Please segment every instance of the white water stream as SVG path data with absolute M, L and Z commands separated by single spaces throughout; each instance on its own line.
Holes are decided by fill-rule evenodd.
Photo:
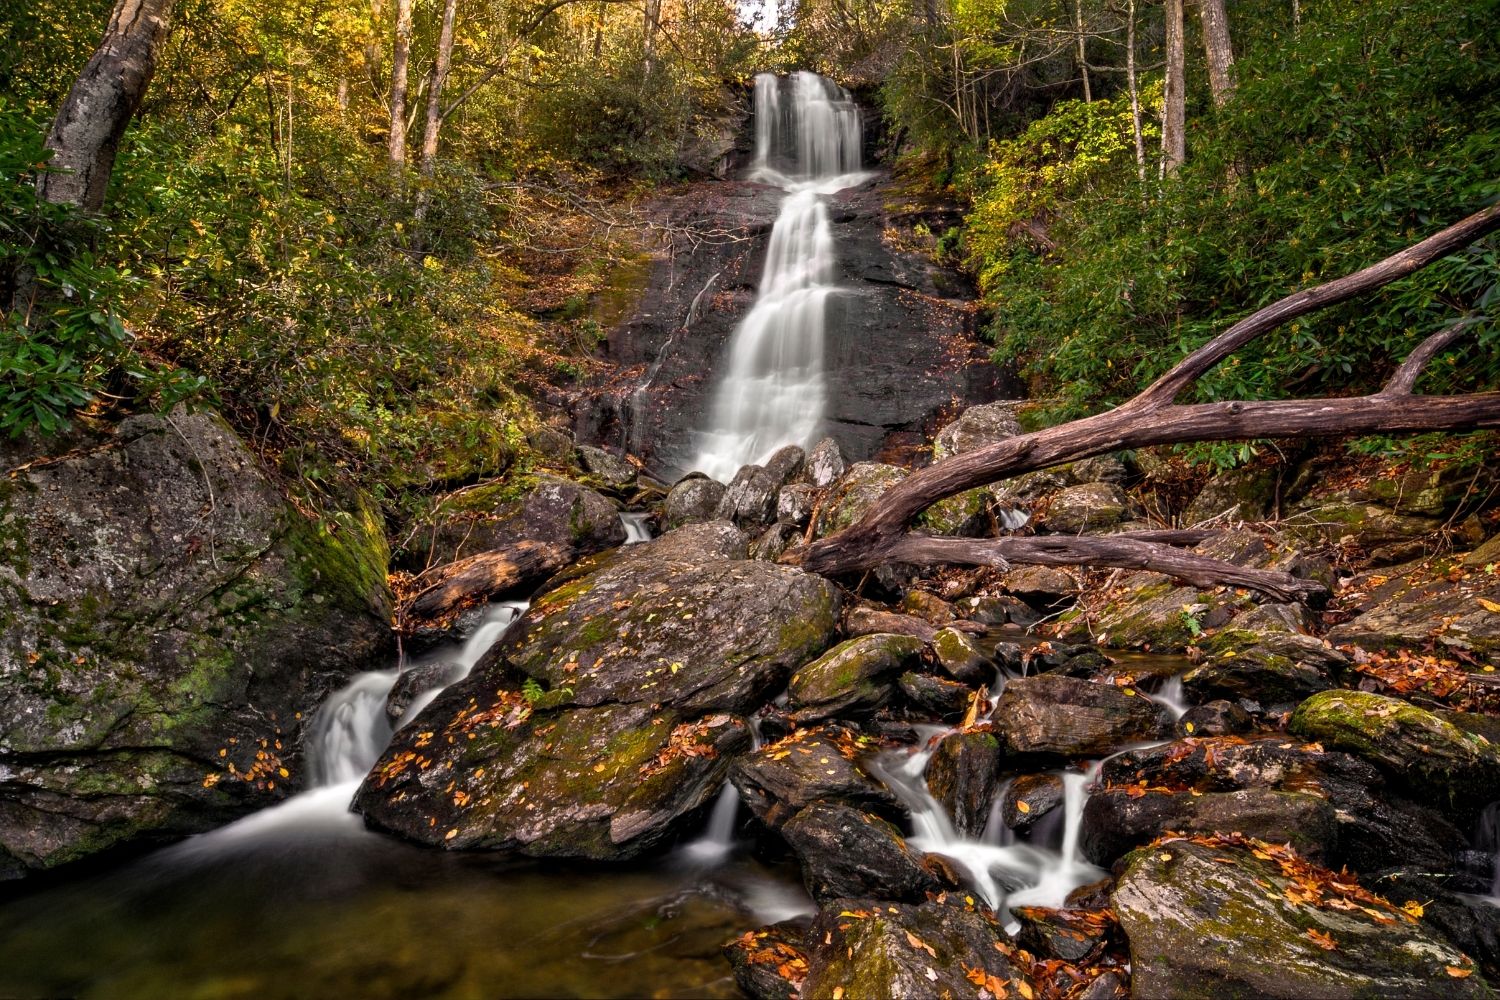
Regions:
M 1108 874 L 1083 860 L 1077 846 L 1087 785 L 1092 781 L 1099 764 L 1090 764 L 1084 773 L 1063 772 L 1065 795 L 1061 843 L 1054 847 L 1017 842 L 1000 821 L 998 808 L 992 809 L 989 826 L 980 839 L 965 838 L 956 832 L 946 810 L 929 792 L 924 772 L 940 737 L 953 731 L 939 726 L 916 726 L 922 740 L 916 748 L 887 751 L 870 762 L 869 768 L 911 812 L 913 833 L 907 842 L 918 851 L 940 854 L 953 860 L 967 872 L 977 892 L 995 910 L 1018 906 L 1061 907 L 1070 891 Z M 1004 790 L 997 788 L 997 803 Z
M 693 467 L 727 483 L 744 464 L 762 462 L 785 444 L 812 445 L 827 411 L 824 363 L 829 297 L 836 295 L 834 242 L 824 196 L 861 182 L 862 128 L 859 109 L 845 89 L 816 74 L 800 72 L 783 79 L 764 73 L 755 78 L 756 152 L 750 179 L 780 187 L 787 192 L 773 227 L 757 299 L 730 339 L 725 369 L 714 394 Z
M 442 685 L 419 693 L 394 724 L 386 711 L 386 700 L 402 672 L 394 669 L 361 673 L 325 701 L 311 723 L 307 739 L 309 789 L 291 798 L 212 832 L 192 838 L 166 853 L 182 857 L 198 857 L 233 849 L 247 840 L 283 835 L 304 835 L 315 831 L 364 833 L 363 821 L 348 808 L 362 780 L 378 760 L 395 731 L 414 719 L 443 689 Z M 448 678 L 449 685 L 463 679 L 488 649 L 520 618 L 528 604 L 515 601 L 489 605 L 481 622 L 456 653 L 445 655 L 441 661 L 454 667 Z

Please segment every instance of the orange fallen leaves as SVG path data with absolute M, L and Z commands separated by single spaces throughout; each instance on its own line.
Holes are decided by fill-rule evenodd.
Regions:
M 1336 950 L 1338 946 L 1332 937 L 1325 933 L 1321 933 L 1315 929 L 1308 928 L 1304 935 L 1325 950 Z

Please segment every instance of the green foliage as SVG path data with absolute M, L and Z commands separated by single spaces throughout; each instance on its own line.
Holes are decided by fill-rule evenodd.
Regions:
M 1366 265 L 1479 208 L 1500 193 L 1493 165 L 1500 161 L 1500 108 L 1492 98 L 1500 78 L 1493 3 L 1488 0 L 1445 0 L 1374 5 L 1334 0 L 1304 6 L 1303 31 L 1292 39 L 1244 11 L 1236 19 L 1240 88 L 1228 106 L 1190 117 L 1188 165 L 1162 184 L 1137 179 L 1120 97 L 1094 112 L 1064 103 L 1016 139 L 996 145 L 970 220 L 966 246 L 996 315 L 991 331 L 1000 357 L 1022 361 L 1038 394 L 1054 399 L 1053 417 L 1076 416 L 1122 401 L 1219 330 L 1259 306 Z M 1500 330 L 1489 318 L 1500 277 L 1493 238 L 1372 296 L 1287 325 L 1228 360 L 1198 385 L 1198 398 L 1264 398 L 1364 390 L 1376 385 L 1421 338 L 1466 312 L 1486 317 L 1423 378 L 1424 391 L 1460 391 L 1500 385 Z M 1042 246 L 1016 222 L 1041 221 L 1054 248 Z
M 99 259 L 93 248 L 106 232 L 100 224 L 68 206 L 53 205 L 40 199 L 34 184 L 49 155 L 42 147 L 40 129 L 29 119 L 0 105 L 0 301 L 5 305 L 0 325 L 0 434 L 15 438 L 33 430 L 52 434 L 69 426 L 71 415 L 107 392 L 162 392 L 168 405 L 201 386 L 200 379 L 154 371 L 128 350 L 129 337 L 118 314 L 116 302 L 131 284 L 126 272 Z

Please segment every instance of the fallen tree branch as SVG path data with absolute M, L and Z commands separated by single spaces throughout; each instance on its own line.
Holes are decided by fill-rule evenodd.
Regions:
M 574 554 L 570 548 L 546 543 L 524 540 L 497 550 L 489 551 L 427 571 L 423 576 L 433 581 L 397 610 L 396 619 L 399 629 L 408 630 L 411 624 L 437 619 L 469 601 L 501 599 L 524 591 L 528 592 L 545 579 L 568 564 Z
M 1012 563 L 1057 566 L 1085 565 L 1157 571 L 1198 587 L 1233 586 L 1253 589 L 1281 601 L 1307 601 L 1327 594 L 1322 583 L 1297 578 L 1287 573 L 1243 567 L 1161 543 L 1145 541 L 1123 535 L 1007 537 L 990 539 L 944 538 L 908 534 L 887 549 L 894 561 L 913 563 L 941 563 L 1002 566 Z
M 1500 206 L 1492 206 L 1364 270 L 1291 295 L 1248 316 L 1195 351 L 1133 399 L 1105 413 L 997 442 L 941 461 L 906 478 L 882 495 L 880 503 L 858 522 L 805 548 L 797 557 L 806 570 L 830 576 L 865 571 L 889 562 L 953 561 L 994 566 L 1006 562 L 1041 562 L 1049 565 L 1090 564 L 1159 569 L 1192 583 L 1233 583 L 1287 599 L 1307 599 L 1322 588 L 1279 575 L 1249 570 L 1162 549 L 1163 538 L 1090 538 L 1105 545 L 1041 546 L 1019 545 L 1055 539 L 948 540 L 906 535 L 906 527 L 920 511 L 950 496 L 1020 474 L 1125 449 L 1208 441 L 1492 428 L 1500 426 L 1500 391 L 1453 396 L 1415 396 L 1412 391 L 1424 366 L 1479 320 L 1469 316 L 1427 339 L 1406 358 L 1381 391 L 1360 397 L 1180 404 L 1173 402 L 1186 388 L 1236 350 L 1290 320 L 1391 283 L 1500 228 Z

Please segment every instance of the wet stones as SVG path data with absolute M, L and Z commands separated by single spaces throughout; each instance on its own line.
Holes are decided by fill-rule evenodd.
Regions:
M 1008 828 L 1021 833 L 1029 831 L 1064 803 L 1065 789 L 1063 780 L 1054 773 L 1021 775 L 1008 784 L 1001 799 L 1001 820 Z
M 837 715 L 847 715 L 873 711 L 887 702 L 893 690 L 895 678 L 919 664 L 924 646 L 921 641 L 910 636 L 887 634 L 873 634 L 847 640 L 797 671 L 790 680 L 788 706 L 797 720 L 810 721 Z
M 750 731 L 743 720 L 723 713 L 692 722 L 675 712 L 646 705 L 610 705 L 537 711 L 518 692 L 495 686 L 493 674 L 483 670 L 443 693 L 414 723 L 400 730 L 356 795 L 354 807 L 371 827 L 435 847 L 510 850 L 529 855 L 613 860 L 634 857 L 665 841 L 718 791 L 732 756 L 750 745 Z
M 928 787 L 934 798 L 945 807 L 959 835 L 977 838 L 984 831 L 1000 771 L 1002 754 L 999 742 L 993 734 L 980 731 L 954 733 L 943 739 L 928 762 L 925 774 Z
M 1312 694 L 1331 688 L 1350 662 L 1348 657 L 1317 639 L 1294 632 L 1255 633 L 1232 629 L 1214 638 L 1210 645 L 1215 653 L 1206 661 L 1183 676 L 1183 691 L 1194 701 L 1247 698 L 1271 705 L 1298 702 Z
M 1156 997 L 1257 995 L 1295 997 L 1430 996 L 1440 983 L 1442 996 L 1489 997 L 1489 988 L 1473 972 L 1474 962 L 1418 921 L 1393 908 L 1361 900 L 1346 907 L 1319 906 L 1300 881 L 1277 861 L 1285 852 L 1263 858 L 1250 847 L 1215 846 L 1174 839 L 1133 854 L 1113 896 L 1114 907 L 1130 943 L 1134 996 Z M 1344 898 L 1329 888 L 1317 896 Z
M 841 897 L 856 896 L 912 902 L 924 901 L 928 892 L 937 892 L 946 887 L 939 877 L 922 865 L 921 857 L 910 850 L 899 830 L 887 821 L 840 803 L 817 802 L 803 809 L 782 827 L 781 833 L 802 864 L 804 883 L 814 899 L 822 904 Z
M 736 760 L 728 775 L 753 814 L 771 828 L 778 828 L 808 805 L 819 801 L 834 802 L 889 816 L 900 816 L 900 808 L 893 794 L 865 771 L 858 760 L 875 746 L 847 728 L 835 725 L 796 731 L 789 736 Z
M 1051 674 L 1009 681 L 993 715 L 1008 754 L 1043 759 L 1102 756 L 1129 742 L 1158 737 L 1170 729 L 1170 720 L 1161 707 L 1133 688 L 1119 687 Z

